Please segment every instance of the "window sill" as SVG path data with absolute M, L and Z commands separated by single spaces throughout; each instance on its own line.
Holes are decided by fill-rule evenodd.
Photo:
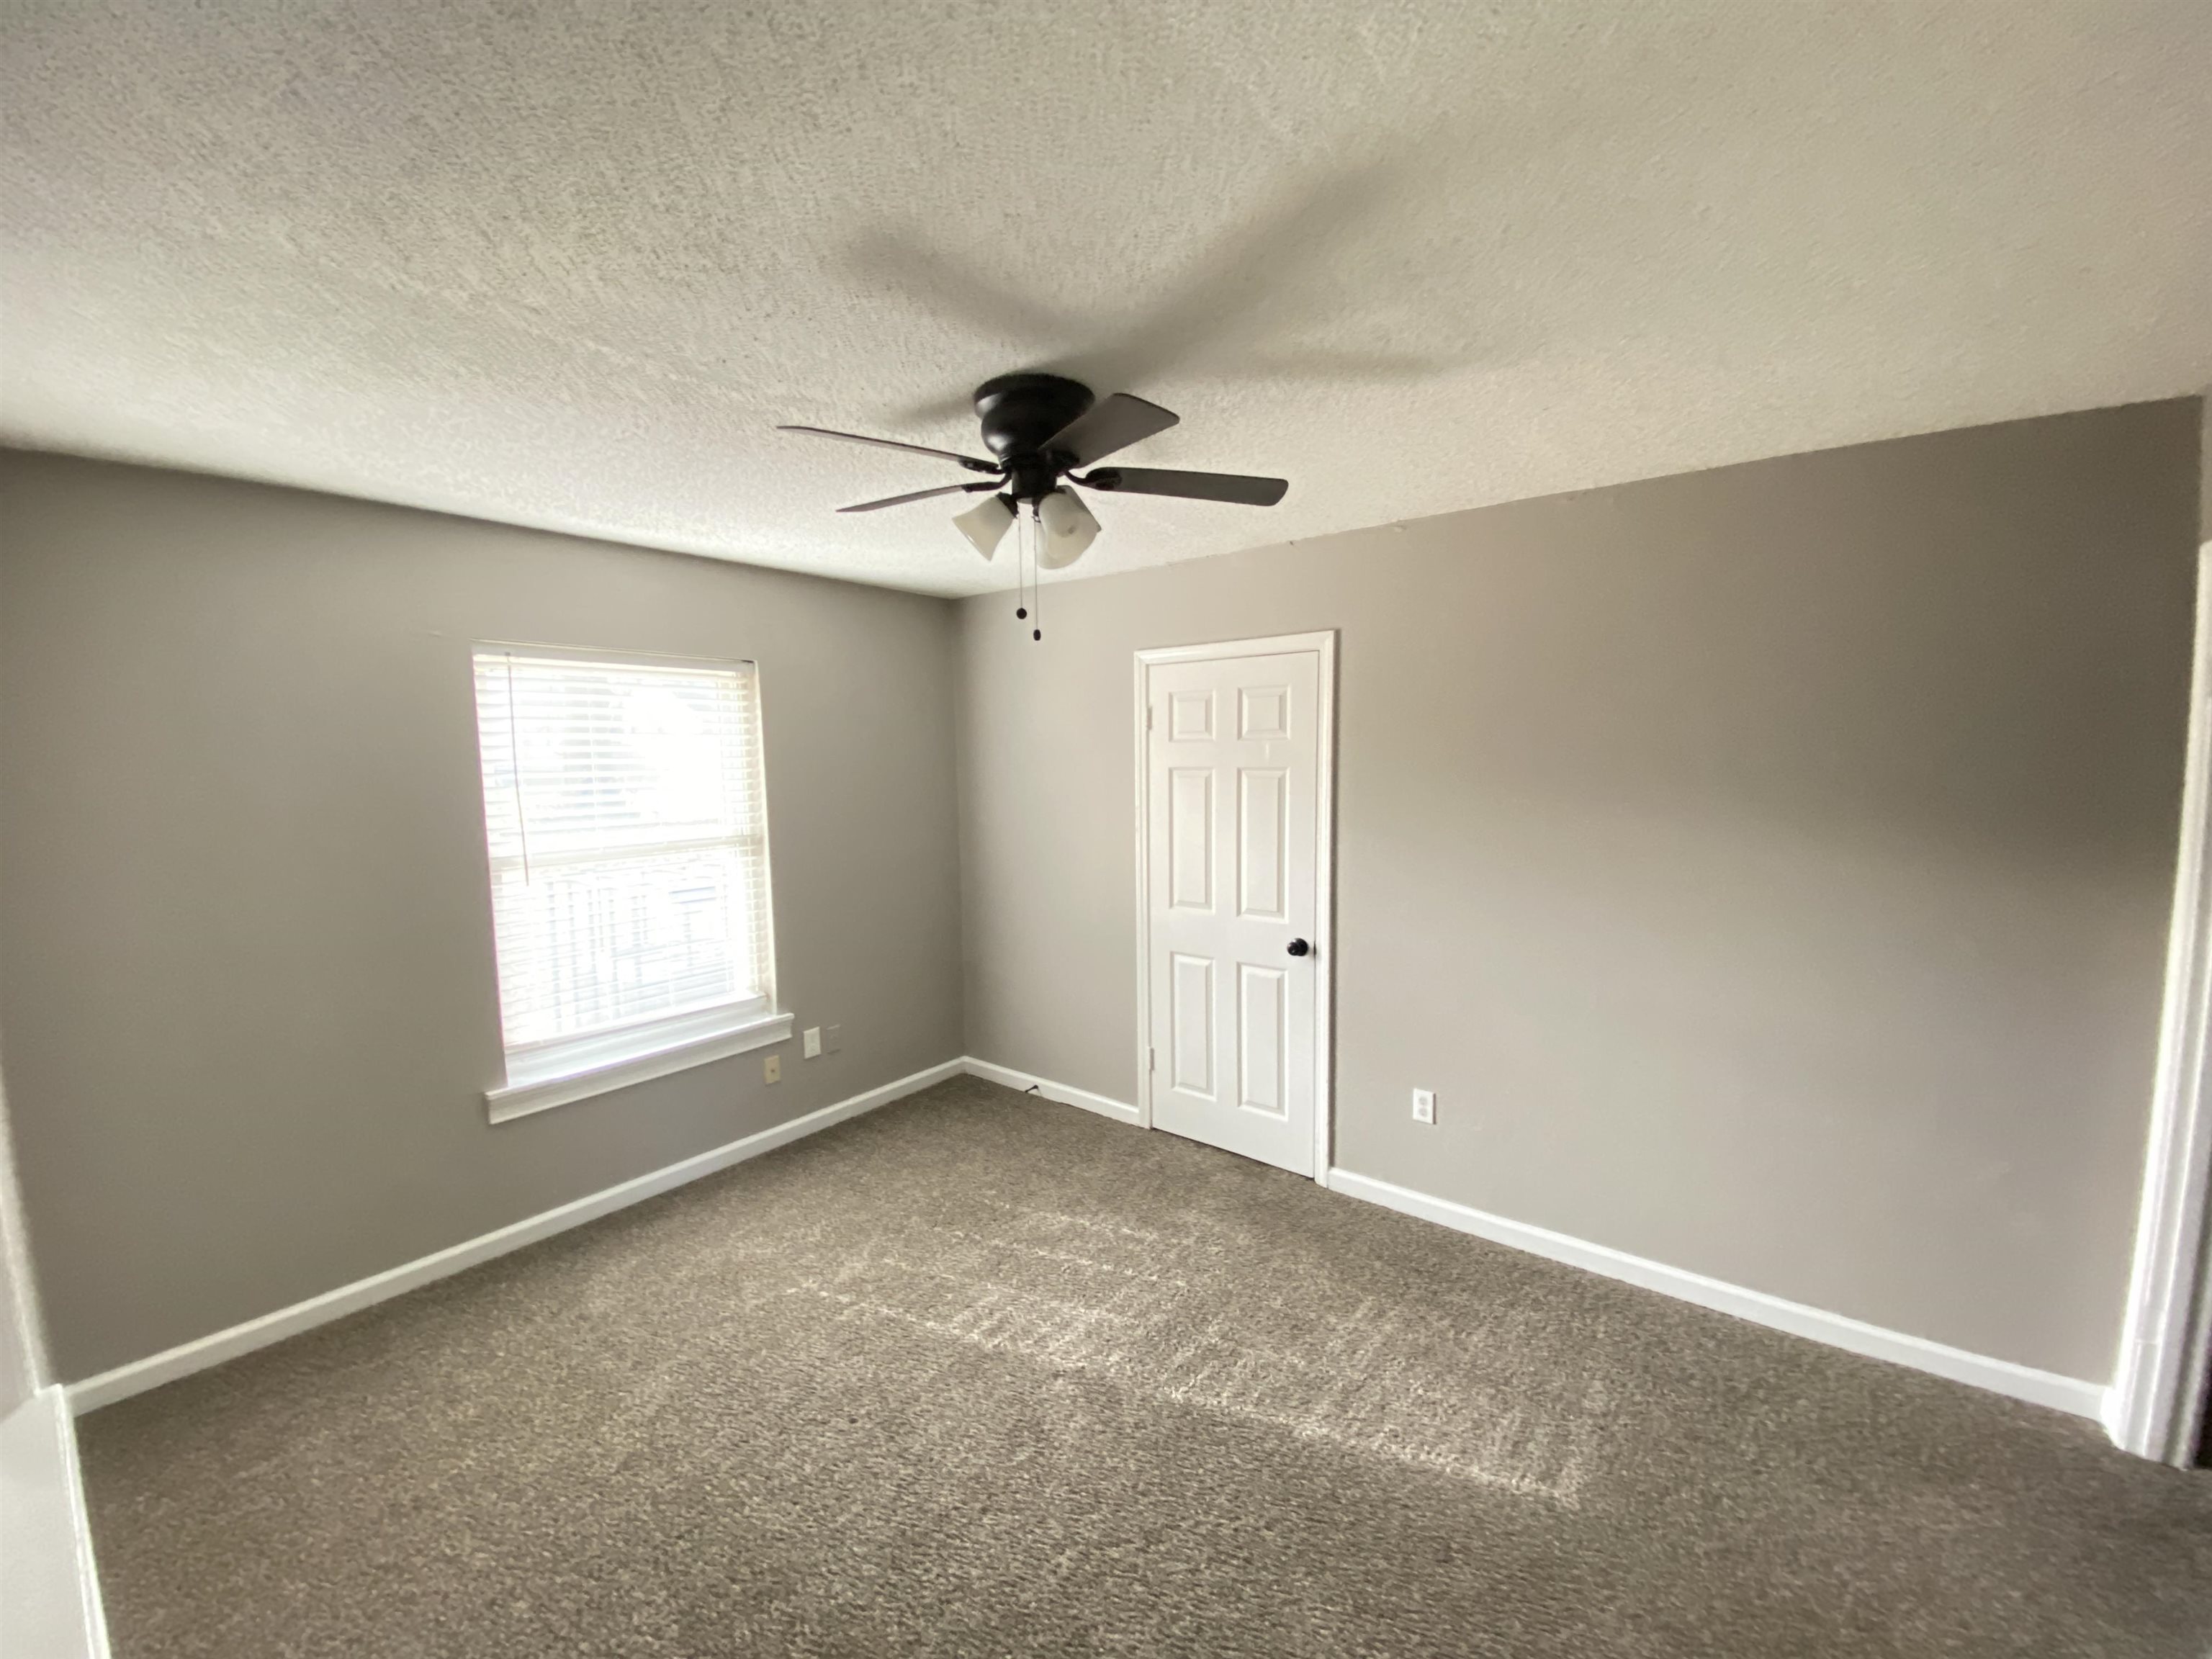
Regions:
M 610 1054 L 604 1044 L 588 1059 L 570 1051 L 565 1060 L 544 1056 L 536 1068 L 520 1057 L 510 1057 L 507 1083 L 484 1094 L 491 1122 L 497 1123 L 621 1089 L 790 1039 L 793 1015 L 755 1008 L 729 1012 L 718 1020 L 702 1022 L 696 1015 L 679 1023 L 678 1028 L 647 1028 L 635 1034 L 637 1045 Z

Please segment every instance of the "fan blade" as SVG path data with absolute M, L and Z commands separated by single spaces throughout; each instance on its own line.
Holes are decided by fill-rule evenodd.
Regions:
M 1045 453 L 1065 457 L 1068 465 L 1086 465 L 1138 441 L 1178 424 L 1180 417 L 1162 407 L 1129 394 L 1115 393 L 1097 404 L 1049 439 L 1043 447 Z
M 957 493 L 972 493 L 998 489 L 999 484 L 994 481 L 936 487 L 842 507 L 836 510 L 842 514 L 869 512 L 926 499 Z
M 924 454 L 951 460 L 970 470 L 998 475 L 1002 469 L 996 464 L 950 451 L 905 442 L 802 425 L 782 424 L 776 427 L 778 430 L 831 438 L 872 446 Z
M 1073 480 L 1079 484 L 1101 490 L 1146 494 L 1269 507 L 1281 501 L 1288 489 L 1287 480 L 1252 476 L 1199 471 L 1137 468 L 1104 468 Z

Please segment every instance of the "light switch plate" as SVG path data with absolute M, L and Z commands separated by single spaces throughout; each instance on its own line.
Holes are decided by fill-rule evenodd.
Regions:
M 766 1084 L 774 1084 L 781 1081 L 781 1054 L 771 1054 L 766 1056 L 763 1062 L 763 1074 Z
M 809 1060 L 818 1057 L 823 1051 L 823 1035 L 821 1027 L 805 1028 L 803 1034 L 803 1057 Z

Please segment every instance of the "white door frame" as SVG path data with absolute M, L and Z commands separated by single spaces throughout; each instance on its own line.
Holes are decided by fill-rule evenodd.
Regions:
M 2108 1433 L 2123 1450 L 2184 1467 L 2195 1450 L 2212 1357 L 2212 1270 L 2207 1270 L 2212 1212 L 2212 541 L 2199 550 L 2195 647 L 2178 863 L 2158 1060 L 2136 1237 L 2118 1358 L 2102 1417 Z
M 1329 630 L 1220 642 L 1139 650 L 1133 655 L 1136 860 L 1139 1123 L 1152 1127 L 1152 1074 L 1149 1063 L 1151 1008 L 1150 959 L 1148 673 L 1152 665 L 1226 659 L 1312 649 L 1318 654 L 1316 860 L 1316 899 L 1313 945 L 1316 1000 L 1314 1027 L 1315 1180 L 1326 1186 L 1332 1148 L 1333 1107 L 1334 782 L 1336 630 Z

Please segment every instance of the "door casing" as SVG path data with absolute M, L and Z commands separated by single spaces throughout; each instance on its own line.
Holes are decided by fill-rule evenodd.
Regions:
M 2102 1420 L 2112 1442 L 2129 1453 L 2186 1468 L 2193 1462 L 2212 1407 L 2212 540 L 2199 547 L 2194 659 L 2174 897 L 2158 1058 L 2130 1274 L 2113 1382 L 2107 1389 Z
M 1318 653 L 1316 856 L 1314 1076 L 1314 1180 L 1325 1186 L 1331 1164 L 1334 1096 L 1333 1078 L 1334 795 L 1336 629 L 1139 651 L 1133 660 L 1135 900 L 1137 914 L 1138 1120 L 1145 1128 L 1153 1127 L 1150 975 L 1148 707 L 1150 668 L 1158 664 L 1217 660 L 1310 650 Z

